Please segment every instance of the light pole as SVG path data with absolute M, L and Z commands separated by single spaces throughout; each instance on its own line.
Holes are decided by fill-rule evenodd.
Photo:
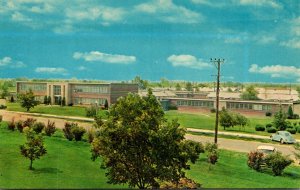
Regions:
M 216 58 L 212 59 L 211 57 L 210 61 L 216 66 L 217 70 L 217 80 L 216 97 L 216 115 L 215 128 L 215 132 L 214 143 L 217 144 L 218 127 L 219 119 L 219 93 L 220 87 L 219 89 L 220 83 L 220 66 L 222 62 L 223 64 L 225 60 L 223 59 L 218 59 Z

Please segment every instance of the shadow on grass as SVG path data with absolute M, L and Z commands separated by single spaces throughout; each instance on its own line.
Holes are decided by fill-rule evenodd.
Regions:
M 56 168 L 52 168 L 50 167 L 48 168 L 38 168 L 33 170 L 33 172 L 37 174 L 42 173 L 46 173 L 53 174 L 62 173 L 64 172 Z
M 300 179 L 300 174 L 295 172 L 284 172 L 283 175 L 284 177 L 288 177 L 292 179 Z

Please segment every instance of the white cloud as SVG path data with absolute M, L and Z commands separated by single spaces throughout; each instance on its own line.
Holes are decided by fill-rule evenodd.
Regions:
M 131 56 L 114 54 L 110 54 L 104 53 L 97 51 L 92 51 L 90 52 L 84 52 L 86 53 L 76 52 L 73 55 L 74 60 L 75 59 L 83 59 L 88 62 L 103 62 L 107 63 L 124 64 L 128 64 L 136 62 L 136 58 L 135 56 Z
M 35 70 L 35 72 L 40 73 L 54 74 L 67 75 L 68 73 L 66 69 L 62 68 L 46 67 L 37 67 Z
M 256 64 L 252 64 L 250 68 L 249 67 L 249 72 L 252 73 L 266 74 L 269 75 L 274 78 L 297 78 L 297 80 L 300 80 L 300 68 L 298 67 L 293 66 L 273 65 L 260 67 Z
M 84 71 L 88 69 L 87 68 L 83 66 L 82 66 L 78 67 L 79 72 L 80 71 Z
M 17 68 L 21 68 L 26 66 L 23 62 L 19 61 L 16 61 L 14 60 L 10 57 L 5 57 L 1 59 L 0 60 L 0 67 L 4 67 Z
M 227 1 L 222 1 L 216 0 L 218 1 L 206 0 L 190 0 L 195 4 L 199 4 L 207 6 L 220 8 L 222 7 L 224 7 L 229 4 L 228 3 Z
M 282 46 L 288 47 L 291 48 L 300 49 L 300 15 L 299 17 L 288 22 L 289 26 L 289 35 L 292 37 L 289 40 L 283 41 L 279 44 Z
M 167 58 L 167 61 L 171 63 L 175 67 L 187 67 L 197 69 L 201 69 L 211 67 L 211 64 L 208 63 L 201 59 L 198 59 L 194 56 L 190 55 L 186 55 L 182 54 L 183 55 L 172 55 Z
M 278 3 L 273 0 L 238 0 L 238 3 L 241 5 L 248 6 L 265 7 L 269 7 L 277 9 L 281 9 L 282 7 L 282 5 Z
M 226 38 L 224 42 L 227 43 L 235 44 L 239 44 L 242 43 L 242 39 L 239 37 L 232 37 L 230 38 Z
M 202 21 L 203 20 L 203 16 L 199 13 L 190 10 L 182 6 L 179 6 L 173 3 L 172 0 L 153 0 L 152 2 L 148 3 L 138 4 L 140 5 L 135 6 L 135 10 L 139 12 L 143 12 L 144 13 L 149 14 L 164 22 L 171 23 L 198 23 Z
M 24 15 L 19 12 L 16 12 L 11 15 L 11 19 L 14 21 L 21 22 L 30 22 L 33 20 Z
M 294 38 L 288 41 L 281 42 L 280 45 L 283 46 L 291 48 L 300 49 L 300 38 Z

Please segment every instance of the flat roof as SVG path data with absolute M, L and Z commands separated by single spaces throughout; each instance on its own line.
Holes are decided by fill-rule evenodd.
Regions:
M 58 82 L 52 81 L 16 81 L 16 83 L 34 83 L 47 84 L 51 83 L 49 84 L 57 84 L 61 83 L 61 84 L 65 83 L 72 84 L 78 84 L 82 85 L 86 84 L 93 85 L 100 85 L 98 84 L 103 85 L 101 84 L 106 85 L 114 84 L 127 85 L 138 85 L 135 83 L 122 83 L 106 82 L 108 83 L 102 82 L 97 82 L 99 83 L 95 82 L 72 82 L 56 81 Z

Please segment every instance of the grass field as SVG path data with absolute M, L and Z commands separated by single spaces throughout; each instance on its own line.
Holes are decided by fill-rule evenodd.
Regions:
M 34 171 L 28 170 L 29 164 L 29 160 L 22 157 L 19 151 L 19 146 L 25 142 L 25 136 L 16 131 L 13 132 L 6 129 L 6 124 L 1 124 L 0 129 L 0 188 L 12 188 L 16 189 L 21 188 L 50 188 L 54 189 L 59 188 L 129 188 L 126 186 L 106 184 L 105 170 L 101 169 L 99 159 L 95 162 L 91 161 L 90 144 L 83 142 L 67 141 L 62 135 L 61 131 L 56 132 L 54 137 L 44 137 L 47 150 L 47 154 L 33 163 Z M 220 159 L 218 163 L 210 169 L 204 154 L 200 155 L 200 160 L 191 166 L 191 170 L 187 171 L 187 175 L 203 185 L 201 187 L 215 187 L 232 188 L 236 187 L 243 188 L 269 188 L 273 187 L 280 188 L 295 188 L 300 187 L 300 167 L 293 166 L 289 166 L 286 170 L 283 177 L 275 177 L 269 174 L 263 173 L 259 173 L 249 169 L 246 164 L 246 154 L 221 150 Z
M 56 115 L 69 116 L 73 116 L 86 117 L 86 114 L 85 107 L 73 106 L 65 106 L 63 107 L 55 105 L 51 106 L 42 104 L 40 104 L 31 109 L 30 109 L 29 113 L 34 113 L 49 114 Z M 7 102 L 7 110 L 12 111 L 26 112 L 26 109 L 21 107 L 19 103 L 13 103 Z M 107 117 L 105 109 L 100 112 L 100 113 L 103 119 Z
M 182 127 L 190 128 L 203 129 L 214 130 L 215 126 L 215 115 L 213 114 L 205 114 L 187 113 L 183 113 L 176 111 L 170 111 L 166 112 L 166 117 L 171 120 L 171 119 L 175 119 L 177 118 Z M 259 124 L 261 124 L 264 126 L 269 123 L 272 123 L 273 119 L 273 117 L 249 117 L 249 122 L 250 120 L 249 126 L 244 127 L 246 128 L 241 128 L 237 126 L 224 130 L 223 127 L 219 126 L 219 130 L 224 131 L 228 131 L 246 133 L 255 134 L 259 135 L 270 136 L 270 133 L 258 131 L 255 131 L 255 126 Z M 300 139 L 300 133 L 293 135 L 295 138 Z M 292 124 L 294 122 L 300 123 L 300 120 L 291 120 Z

